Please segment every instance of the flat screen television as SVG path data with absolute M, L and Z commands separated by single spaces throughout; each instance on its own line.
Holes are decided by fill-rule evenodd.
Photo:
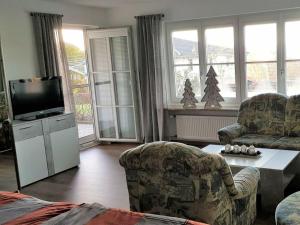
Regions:
M 11 100 L 12 106 L 13 116 L 15 120 L 28 120 L 37 118 L 49 114 L 56 113 L 60 113 L 64 112 L 64 100 L 62 88 L 62 81 L 61 77 L 44 77 L 46 78 L 41 78 L 25 79 L 9 81 L 10 93 Z

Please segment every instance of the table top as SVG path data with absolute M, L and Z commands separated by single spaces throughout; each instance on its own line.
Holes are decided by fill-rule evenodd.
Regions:
M 298 157 L 299 153 L 299 151 L 294 151 L 277 149 L 259 148 L 255 148 L 258 150 L 262 153 L 260 158 L 246 158 L 242 156 L 241 157 L 233 156 L 224 156 L 225 159 L 228 164 L 232 167 L 244 167 L 251 166 L 260 169 L 280 170 L 283 171 L 294 159 Z M 223 145 L 209 145 L 201 149 L 204 151 L 210 153 L 219 154 L 224 147 Z

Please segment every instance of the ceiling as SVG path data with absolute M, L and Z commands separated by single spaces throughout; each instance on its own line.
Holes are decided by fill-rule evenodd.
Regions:
M 174 1 L 172 0 L 47 0 L 50 1 L 60 1 L 65 2 L 82 5 L 89 6 L 106 8 L 121 7 L 122 5 L 126 5 L 142 3 L 156 3 L 168 1 Z

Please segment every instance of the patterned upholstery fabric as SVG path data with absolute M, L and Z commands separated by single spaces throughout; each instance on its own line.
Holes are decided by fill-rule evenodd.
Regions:
M 285 199 L 277 206 L 275 214 L 276 224 L 277 225 L 299 225 L 300 223 L 300 192 L 296 192 Z
M 165 142 L 155 142 L 146 144 L 124 152 L 120 158 L 120 164 L 125 168 L 131 210 L 141 212 L 151 213 L 190 219 L 214 225 L 247 225 L 253 224 L 256 216 L 256 200 L 257 186 L 259 178 L 259 171 L 253 167 L 245 168 L 233 177 L 230 168 L 223 157 L 217 154 L 209 154 L 202 151 L 198 148 L 179 143 Z
M 218 133 L 221 144 L 240 144 L 253 145 L 257 147 L 278 148 L 285 149 L 300 150 L 300 95 L 292 96 L 289 98 L 279 94 L 260 94 L 262 95 L 255 96 L 242 102 L 239 111 L 237 123 L 220 129 Z
M 295 95 L 297 96 L 291 96 L 288 100 L 286 106 L 285 127 L 287 135 L 290 136 L 300 137 L 300 95 Z
M 287 101 L 287 99 L 285 96 L 277 94 L 262 94 L 253 97 L 244 101 L 241 105 L 238 118 L 238 123 L 246 127 L 247 133 L 257 134 L 280 135 L 284 135 L 285 110 Z

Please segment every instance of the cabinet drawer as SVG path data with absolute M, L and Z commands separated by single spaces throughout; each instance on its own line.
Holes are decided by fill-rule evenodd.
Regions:
M 41 121 L 37 121 L 33 122 L 14 126 L 13 129 L 14 137 L 15 141 L 20 141 L 32 138 L 39 136 L 43 136 L 43 130 Z
M 73 114 L 69 115 L 66 115 L 58 117 L 50 118 L 49 117 L 49 121 L 50 133 L 66 129 L 77 126 L 76 125 L 75 120 L 75 118 Z

